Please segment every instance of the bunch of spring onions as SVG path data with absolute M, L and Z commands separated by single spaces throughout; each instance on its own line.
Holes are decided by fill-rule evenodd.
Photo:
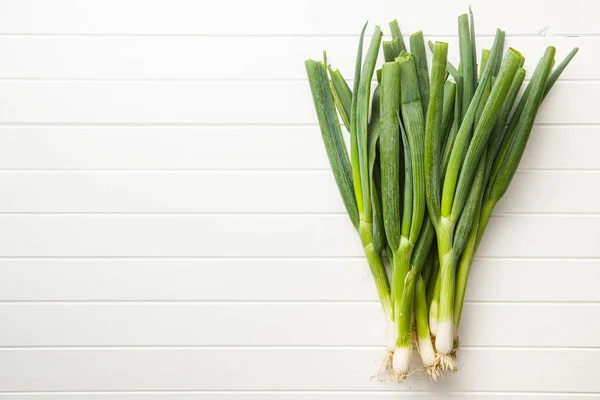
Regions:
M 458 17 L 460 61 L 457 68 L 447 59 L 448 43 L 428 43 L 433 61 L 429 67 L 422 31 L 411 35 L 408 48 L 396 20 L 390 22 L 391 39 L 383 42 L 381 29 L 376 26 L 363 59 L 363 41 L 366 25 L 360 34 L 352 89 L 340 73 L 325 62 L 306 60 L 306 67 L 319 123 L 330 164 L 348 214 L 359 234 L 387 322 L 387 353 L 382 369 L 387 380 L 402 381 L 409 375 L 414 344 L 428 376 L 436 378 L 445 370 L 457 370 L 455 357 L 459 344 L 458 334 L 468 275 L 476 251 L 496 204 L 506 191 L 521 159 L 540 105 L 577 51 L 573 49 L 563 61 L 555 66 L 555 47 L 548 47 L 533 72 L 526 88 L 521 90 L 526 74 L 523 55 L 513 48 L 504 51 L 505 32 L 498 30 L 490 49 L 483 50 L 478 61 L 476 52 L 473 14 Z M 380 70 L 376 67 L 380 46 L 385 59 Z M 349 134 L 349 147 L 341 129 L 340 120 Z M 378 83 L 372 91 L 373 76 Z

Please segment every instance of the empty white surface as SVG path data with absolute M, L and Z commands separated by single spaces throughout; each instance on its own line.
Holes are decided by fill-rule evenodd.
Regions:
M 574 0 L 550 5 L 543 1 L 508 0 L 497 6 L 481 0 L 448 2 L 346 1 L 280 1 L 272 0 L 203 2 L 191 0 L 0 0 L 0 399 L 33 400 L 229 400 L 546 399 L 562 400 L 600 397 L 600 129 L 600 24 L 600 1 Z M 556 45 L 558 59 L 576 45 L 581 49 L 542 108 L 519 171 L 490 224 L 471 273 L 462 327 L 461 371 L 436 385 L 416 376 L 409 385 L 385 384 L 372 379 L 383 353 L 384 322 L 360 244 L 346 215 L 328 167 L 302 63 L 328 49 L 328 59 L 350 79 L 359 28 L 366 19 L 381 25 L 386 34 L 388 21 L 397 17 L 405 35 L 422 28 L 427 39 L 449 41 L 451 58 L 457 59 L 456 17 L 471 4 L 475 13 L 478 50 L 490 45 L 496 26 L 507 30 L 507 44 L 523 52 L 529 72 L 547 45 Z

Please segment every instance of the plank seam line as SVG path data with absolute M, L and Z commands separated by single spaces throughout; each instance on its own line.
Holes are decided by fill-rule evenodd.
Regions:
M 0 217 L 64 217 L 81 216 L 98 217 L 102 216 L 129 217 L 228 217 L 289 217 L 293 218 L 300 217 L 326 217 L 330 218 L 346 216 L 346 213 L 342 211 L 336 212 L 316 212 L 312 211 L 308 212 L 301 211 L 295 212 L 271 212 L 267 211 L 261 212 L 213 212 L 209 211 L 201 212 L 142 212 L 120 211 L 68 211 L 52 212 L 44 211 L 38 212 L 12 211 L 1 211 Z M 600 212 L 494 212 L 493 217 L 503 218 L 526 217 L 558 217 L 562 218 L 575 217 L 597 218 L 600 217 Z
M 161 255 L 147 256 L 149 255 L 115 256 L 97 255 L 75 256 L 1 256 L 0 254 L 0 260 L 11 261 L 38 261 L 42 260 L 69 261 L 93 260 L 152 261 L 160 260 L 197 261 L 239 261 L 243 260 L 284 261 L 291 261 L 298 260 L 305 261 L 309 260 L 316 261 L 365 261 L 364 255 L 348 256 L 304 256 L 300 255 L 294 256 L 220 256 L 183 256 Z M 551 257 L 529 256 L 510 257 L 480 256 L 474 260 L 519 261 L 570 261 L 574 262 L 591 261 L 595 262 L 600 261 L 600 256 L 555 256 Z
M 294 390 L 105 390 L 43 391 L 0 391 L 0 395 L 54 395 L 58 394 L 65 395 L 92 394 L 352 394 L 356 393 L 377 395 L 378 394 L 394 394 L 399 395 L 403 394 L 434 395 L 439 395 L 440 391 L 416 390 L 411 388 L 410 392 L 404 391 L 384 389 L 380 390 L 299 390 Z M 568 392 L 554 391 L 550 392 L 542 391 L 468 391 L 449 391 L 445 393 L 460 395 L 473 395 L 503 394 L 533 396 L 539 395 L 556 397 L 568 395 L 568 396 L 583 397 L 594 396 L 600 392 Z
M 166 32 L 158 33 L 141 32 L 121 33 L 83 33 L 67 32 L 63 33 L 43 32 L 1 32 L 0 37 L 93 37 L 191 37 L 214 38 L 306 38 L 314 39 L 323 38 L 351 38 L 358 39 L 359 35 L 354 33 L 344 34 L 318 33 L 252 33 L 252 32 L 232 34 L 218 33 L 170 33 Z M 541 36 L 537 33 L 508 33 L 506 38 L 536 38 L 540 39 L 559 38 L 600 37 L 600 33 L 555 33 Z M 434 33 L 428 33 L 426 37 L 455 38 L 459 38 L 457 33 Z M 495 35 L 492 33 L 478 33 L 477 38 L 484 38 L 493 39 Z M 407 31 L 404 36 L 409 37 L 411 33 Z
M 267 168 L 253 168 L 241 169 L 237 168 L 225 169 L 203 168 L 0 168 L 0 173 L 53 173 L 62 174 L 93 173 L 98 174 L 105 173 L 109 174 L 118 173 L 130 173 L 134 174 L 154 173 L 175 174 L 179 173 L 200 174 L 257 174 L 264 175 L 287 174 L 301 175 L 302 174 L 331 174 L 331 170 L 326 167 L 321 168 L 275 168 L 271 169 Z M 555 173 L 576 174 L 580 173 L 585 174 L 591 174 L 600 173 L 600 168 L 591 168 L 587 169 L 577 168 L 519 168 L 516 173 L 538 174 Z
M 166 127 L 171 128 L 216 128 L 220 129 L 243 128 L 297 128 L 318 127 L 318 123 L 314 122 L 271 123 L 265 122 L 242 122 L 238 123 L 222 122 L 118 122 L 50 122 L 52 121 L 38 122 L 8 121 L 0 121 L 0 127 L 9 127 L 13 128 L 18 127 L 89 127 L 106 128 L 111 127 L 124 128 L 153 127 L 162 128 Z M 583 127 L 596 127 L 600 126 L 600 122 L 588 123 L 578 123 L 574 122 L 566 123 L 555 122 L 551 123 L 543 122 L 533 124 L 537 127 L 570 128 Z
M 300 83 L 308 85 L 308 79 L 304 78 L 286 78 L 276 79 L 254 78 L 227 79 L 217 78 L 102 78 L 80 77 L 7 77 L 0 76 L 0 82 L 82 82 L 115 83 L 126 83 L 130 82 L 135 83 L 199 83 L 222 84 L 238 84 L 242 83 L 259 84 L 276 84 L 289 83 L 298 84 Z M 558 82 L 579 84 L 588 83 L 599 83 L 600 79 L 596 78 L 561 78 Z M 378 82 L 374 79 L 373 83 Z M 530 81 L 527 78 L 525 82 Z M 352 80 L 347 82 L 351 84 Z
M 0 346 L 0 351 L 8 351 L 12 352 L 27 351 L 53 351 L 58 350 L 73 351 L 112 350 L 116 351 L 143 350 L 151 351 L 172 350 L 209 350 L 213 351 L 228 350 L 303 350 L 381 350 L 383 345 L 82 345 L 67 346 Z M 460 350 L 521 351 L 527 351 L 538 352 L 542 351 L 557 352 L 600 352 L 600 346 L 486 346 L 476 346 L 462 345 Z

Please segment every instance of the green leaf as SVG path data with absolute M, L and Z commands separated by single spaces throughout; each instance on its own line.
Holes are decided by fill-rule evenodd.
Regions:
M 381 99 L 380 165 L 381 169 L 381 188 L 384 223 L 387 239 L 394 252 L 398 249 L 400 241 L 400 223 L 401 219 L 400 206 L 400 167 L 401 163 L 400 156 L 400 134 L 397 114 L 400 108 L 400 65 L 396 62 L 384 63 L 382 70 Z
M 355 113 L 356 117 L 356 135 L 358 147 L 358 155 L 363 203 L 363 217 L 366 223 L 372 222 L 372 214 L 370 196 L 370 186 L 368 170 L 368 120 L 371 90 L 371 83 L 373 76 L 381 42 L 382 34 L 379 26 L 376 26 L 365 59 L 358 88 Z
M 323 63 L 311 60 L 307 60 L 305 64 L 320 128 L 330 165 L 332 170 L 339 190 L 349 216 L 354 226 L 358 229 L 359 219 L 358 209 L 354 195 L 352 173 L 350 163 L 335 109 L 333 97 L 330 90 L 326 67 Z
M 347 130 L 350 131 L 350 124 L 352 105 L 352 92 L 349 86 L 338 69 L 334 71 L 331 67 L 328 67 L 330 78 L 331 90 L 334 97 L 335 104 L 339 114 Z
M 423 34 L 421 30 L 410 36 L 410 50 L 414 57 L 417 71 L 417 76 L 419 87 L 421 101 L 424 115 L 426 114 L 429 101 L 429 93 L 430 89 L 429 84 L 429 76 L 426 53 Z

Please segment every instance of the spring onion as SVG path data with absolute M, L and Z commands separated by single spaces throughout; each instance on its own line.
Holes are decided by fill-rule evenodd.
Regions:
M 389 283 L 381 254 L 376 251 L 373 232 L 373 218 L 369 192 L 371 175 L 368 170 L 368 122 L 367 118 L 369 103 L 371 81 L 381 37 L 380 28 L 376 28 L 365 63 L 365 69 L 362 68 L 362 38 L 365 32 L 363 27 L 358 53 L 354 89 L 352 95 L 350 123 L 351 143 L 351 156 L 349 157 L 343 138 L 336 112 L 334 97 L 331 92 L 326 66 L 321 62 L 307 60 L 305 64 L 321 132 L 332 171 L 346 207 L 349 216 L 354 226 L 358 231 L 369 266 L 375 282 L 380 301 L 385 315 L 391 320 L 392 308 Z M 359 81 L 363 81 L 362 86 Z
M 520 93 L 525 79 L 524 58 L 517 49 L 504 50 L 505 32 L 498 28 L 491 48 L 482 50 L 479 66 L 477 62 L 474 18 L 470 10 L 458 18 L 458 29 L 460 62 L 457 69 L 448 58 L 448 43 L 427 42 L 433 54 L 430 67 L 427 63 L 424 37 L 421 31 L 410 36 L 408 50 L 396 19 L 389 24 L 391 37 L 384 40 L 380 28 L 376 26 L 363 60 L 363 45 L 366 23 L 360 34 L 352 89 L 340 72 L 325 61 L 307 60 L 305 64 L 321 133 L 331 168 L 349 218 L 359 235 L 387 323 L 387 354 L 382 365 L 385 380 L 401 381 L 410 376 L 413 347 L 417 348 L 426 374 L 434 380 L 445 370 L 456 370 L 455 356 L 460 343 L 458 336 L 470 268 L 495 206 L 507 191 L 521 159 L 541 103 L 577 52 L 576 47 L 554 68 L 555 48 L 550 46 L 546 49 L 521 97 Z M 379 50 L 385 55 L 381 69 L 376 69 Z M 341 124 L 349 133 L 349 150 L 342 133 Z M 386 271 L 384 257 L 389 260 L 390 270 Z M 374 75 L 379 85 L 371 87 Z

